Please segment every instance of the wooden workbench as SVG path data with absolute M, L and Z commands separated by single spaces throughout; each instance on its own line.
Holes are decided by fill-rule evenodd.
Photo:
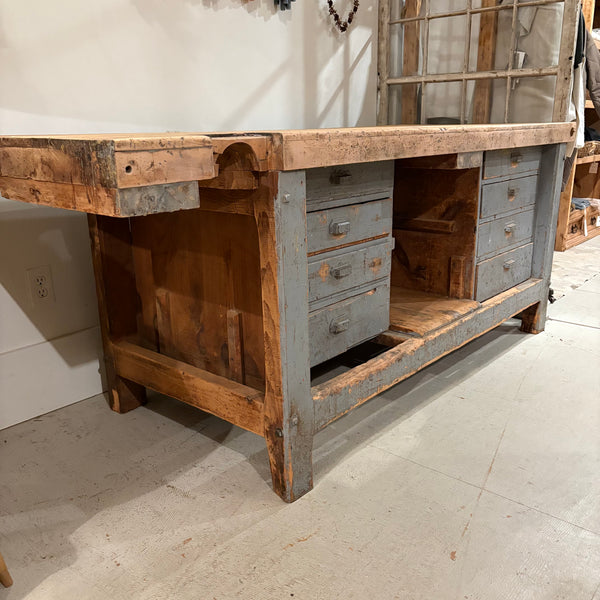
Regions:
M 158 390 L 266 438 L 275 492 L 290 502 L 312 488 L 312 442 L 315 433 L 347 412 L 518 313 L 527 332 L 543 330 L 565 144 L 574 135 L 571 124 L 412 126 L 220 134 L 173 134 L 0 137 L 0 190 L 6 198 L 88 212 L 111 407 L 121 413 L 143 404 L 146 388 Z

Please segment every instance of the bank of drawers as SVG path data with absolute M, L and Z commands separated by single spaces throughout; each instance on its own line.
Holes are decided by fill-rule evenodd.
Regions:
M 535 208 L 540 160 L 542 149 L 537 147 L 514 150 L 493 151 L 485 153 L 477 241 L 477 258 L 475 300 L 483 301 L 524 281 L 531 276 L 535 219 Z
M 307 236 L 308 252 L 310 361 L 311 367 L 333 357 L 387 329 L 389 324 L 391 253 L 393 247 L 392 216 L 393 162 L 382 162 L 307 170 Z

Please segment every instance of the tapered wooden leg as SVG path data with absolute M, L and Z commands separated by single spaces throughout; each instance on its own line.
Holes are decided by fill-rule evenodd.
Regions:
M 304 172 L 269 174 L 263 182 L 264 193 L 255 203 L 255 213 L 259 238 L 263 303 L 263 320 L 265 347 L 265 435 L 269 456 L 274 490 L 287 502 L 293 502 L 312 488 L 312 445 L 314 429 L 314 413 L 311 392 L 308 341 L 308 277 L 306 232 L 305 179 Z
M 534 334 L 538 334 L 544 331 L 546 318 L 547 306 L 547 302 L 540 302 L 533 305 L 522 312 L 519 316 L 522 320 L 521 331 Z
M 92 256 L 95 275 L 97 294 L 110 406 L 115 411 L 121 413 L 127 412 L 145 403 L 145 387 L 119 377 L 115 368 L 111 341 L 133 334 L 137 331 L 137 317 L 139 310 L 139 301 L 136 290 L 132 254 L 131 236 L 128 219 L 88 215 L 88 223 L 92 249 Z
M 0 583 L 5 587 L 9 587 L 13 585 L 13 581 L 11 576 L 8 570 L 5 561 L 0 553 Z

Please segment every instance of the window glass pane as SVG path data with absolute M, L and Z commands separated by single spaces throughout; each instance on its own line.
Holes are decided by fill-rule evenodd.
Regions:
M 463 70 L 467 25 L 467 15 L 462 16 L 434 19 L 430 21 L 429 30 L 429 41 L 427 67 L 427 74 L 448 73 L 459 73 Z
M 476 87 L 476 82 L 472 80 L 466 82 L 465 112 L 464 119 L 464 123 L 473 123 L 473 108 L 474 94 Z
M 505 10 L 498 13 L 477 13 L 472 15 L 471 36 L 471 45 L 469 59 L 469 71 L 507 70 L 509 63 L 511 36 L 512 10 Z
M 466 10 L 467 6 L 467 0 L 430 0 L 430 15 L 437 14 L 448 13 Z
M 491 122 L 492 92 L 496 89 L 492 86 L 497 86 L 498 90 L 502 91 L 506 84 L 506 80 L 481 79 L 469 82 L 467 97 L 468 122 L 480 124 Z M 502 120 L 492 122 L 503 122 L 503 111 L 500 115 Z M 501 99 L 504 99 L 504 94 Z
M 544 6 L 524 7 L 518 9 L 516 53 L 513 68 L 544 68 L 558 65 L 564 6 L 561 2 Z M 505 24 L 506 18 L 502 15 L 503 19 L 499 23 Z M 506 23 L 509 28 L 513 23 Z M 510 15 L 511 11 L 505 11 Z
M 398 24 L 390 26 L 390 58 L 389 69 L 390 77 L 396 77 L 422 74 L 423 38 L 423 29 L 422 24 L 415 22 L 416 23 Z
M 402 13 L 403 3 L 401 0 L 390 0 L 390 20 L 396 20 L 400 18 Z
M 457 82 L 428 83 L 425 88 L 424 117 L 424 122 L 428 124 L 453 124 L 460 123 L 460 103 L 462 82 Z
M 518 123 L 535 122 L 551 122 L 553 113 L 556 76 L 548 76 L 544 77 L 529 77 L 512 80 L 510 88 L 510 95 L 508 117 L 508 122 Z M 490 123 L 504 123 L 504 111 L 506 95 L 506 80 L 497 80 L 492 83 L 492 105 Z
M 402 18 L 409 18 L 425 14 L 425 5 L 424 0 L 391 0 L 390 9 L 390 16 L 391 20 L 396 20 Z M 440 0 L 430 0 L 433 3 Z
M 403 84 L 390 86 L 388 98 L 389 104 L 389 124 L 416 124 L 420 123 L 421 84 Z

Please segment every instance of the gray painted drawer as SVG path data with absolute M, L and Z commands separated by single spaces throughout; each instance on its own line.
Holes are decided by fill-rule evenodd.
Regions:
M 312 169 L 306 171 L 307 211 L 311 211 L 348 204 L 392 197 L 394 178 L 394 161 L 385 161 L 384 162 L 364 163 Z
M 386 199 L 307 213 L 307 231 L 308 253 L 318 252 L 357 242 L 386 234 L 391 234 L 392 226 L 392 199 Z
M 389 324 L 390 285 L 385 280 L 366 292 L 314 312 L 309 317 L 310 366 L 314 366 L 344 352 L 350 348 L 379 334 L 387 329 Z
M 308 266 L 309 296 L 310 310 L 314 310 L 332 301 L 331 296 L 340 294 L 351 295 L 356 287 L 376 281 L 390 276 L 393 239 L 386 238 L 353 247 L 349 249 L 337 250 L 313 256 L 309 261 Z M 342 300 L 344 296 L 336 299 Z
M 503 250 L 520 243 L 522 244 L 532 240 L 534 217 L 534 209 L 525 211 L 502 217 L 480 224 L 478 230 L 477 253 L 478 258 L 492 254 L 496 254 Z
M 483 174 L 483 178 L 487 179 L 504 176 L 509 176 L 518 173 L 523 173 L 533 171 L 538 171 L 541 158 L 542 146 L 533 147 L 509 149 L 490 151 L 485 153 Z
M 482 186 L 480 219 L 484 219 L 496 215 L 534 205 L 536 200 L 538 176 L 532 175 L 494 183 Z
M 528 279 L 531 275 L 533 243 L 525 245 L 482 262 L 477 267 L 475 300 L 484 301 Z

